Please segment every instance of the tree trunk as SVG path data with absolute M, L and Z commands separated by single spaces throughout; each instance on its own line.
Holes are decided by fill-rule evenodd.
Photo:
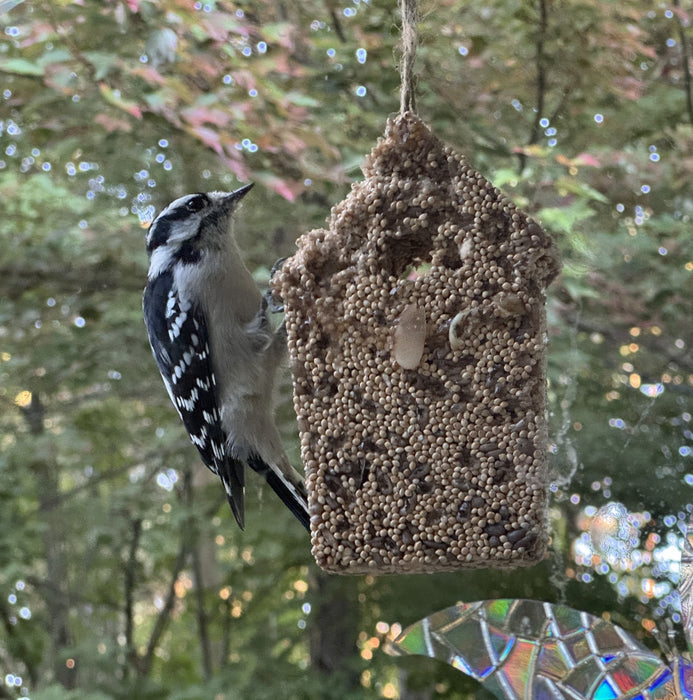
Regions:
M 433 694 L 433 690 L 429 688 L 412 690 L 407 687 L 408 673 L 405 669 L 400 668 L 398 671 L 399 695 L 399 700 L 432 700 Z
M 356 640 L 358 633 L 358 609 L 356 585 L 356 579 L 330 575 L 316 569 L 309 576 L 312 608 L 310 618 L 309 641 L 311 664 L 313 668 L 327 675 L 338 673 L 346 678 L 349 687 L 358 688 L 360 683 L 360 677 L 354 661 L 357 654 Z
M 71 644 L 69 617 L 69 591 L 65 551 L 66 539 L 62 527 L 62 512 L 55 497 L 59 490 L 59 481 L 54 446 L 45 431 L 44 420 L 45 410 L 38 396 L 34 394 L 29 404 L 21 409 L 32 436 L 33 452 L 29 467 L 36 480 L 40 516 L 44 523 L 43 543 L 44 542 L 47 585 L 41 590 L 48 613 L 47 617 L 51 644 L 47 661 L 52 667 L 55 680 L 68 689 L 75 689 L 77 680 L 76 663 L 68 666 L 65 659 L 65 651 Z

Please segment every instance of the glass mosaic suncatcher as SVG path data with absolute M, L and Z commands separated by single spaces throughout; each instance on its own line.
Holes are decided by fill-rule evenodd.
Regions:
M 672 658 L 670 663 L 635 640 L 623 629 L 601 618 L 565 606 L 520 599 L 498 599 L 459 604 L 433 614 L 411 625 L 389 646 L 388 652 L 397 655 L 424 655 L 444 661 L 477 680 L 498 698 L 510 700 L 649 700 L 693 698 L 693 665 L 690 660 L 693 649 L 693 519 L 688 524 L 681 560 L 680 594 L 683 623 L 689 654 Z

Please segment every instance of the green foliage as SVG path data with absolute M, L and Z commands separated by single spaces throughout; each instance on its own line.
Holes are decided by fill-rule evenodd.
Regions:
M 66 689 L 60 685 L 50 685 L 32 693 L 31 697 L 37 700 L 79 700 L 82 696 L 79 691 Z M 96 691 L 90 691 L 90 697 L 94 700 L 108 700 L 110 696 Z
M 237 234 L 258 279 L 265 280 L 275 259 L 291 253 L 296 236 L 321 222 L 359 174 L 358 166 L 399 104 L 396 58 L 398 20 L 393 3 L 352 2 L 347 10 L 325 2 L 67 2 L 9 3 L 0 44 L 0 200 L 0 670 L 0 695 L 44 700 L 76 698 L 356 698 L 405 696 L 404 686 L 429 692 L 431 698 L 486 698 L 473 681 L 424 659 L 392 660 L 381 652 L 388 625 L 404 624 L 461 599 L 519 596 L 563 601 L 596 614 L 607 610 L 634 635 L 642 630 L 639 620 L 668 614 L 667 603 L 643 595 L 641 581 L 669 575 L 649 559 L 634 572 L 610 570 L 611 579 L 573 556 L 587 508 L 616 500 L 651 517 L 643 533 L 666 539 L 690 505 L 693 283 L 692 182 L 693 119 L 684 89 L 690 74 L 681 42 L 692 43 L 683 12 L 639 0 L 570 3 L 441 0 L 423 7 L 418 65 L 418 111 L 435 129 L 554 234 L 564 259 L 563 273 L 551 290 L 549 304 L 553 550 L 550 558 L 530 571 L 348 579 L 356 639 L 348 639 L 339 670 L 321 672 L 311 645 L 324 592 L 316 583 L 307 537 L 270 494 L 251 478 L 246 532 L 237 531 L 216 482 L 200 466 L 156 373 L 141 321 L 141 293 L 146 273 L 144 229 L 158 207 L 184 192 L 233 187 L 240 178 L 259 183 L 238 222 Z M 278 412 L 290 455 L 299 457 L 289 393 L 284 390 Z M 22 678 L 22 686 L 9 686 L 6 674 Z

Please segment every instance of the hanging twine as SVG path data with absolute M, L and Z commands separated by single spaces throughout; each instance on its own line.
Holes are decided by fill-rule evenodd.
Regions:
M 418 41 L 417 25 L 418 19 L 418 0 L 398 0 L 402 19 L 402 57 L 400 67 L 401 81 L 400 112 L 404 113 L 408 111 L 415 112 L 415 97 L 416 77 L 413 71 Z

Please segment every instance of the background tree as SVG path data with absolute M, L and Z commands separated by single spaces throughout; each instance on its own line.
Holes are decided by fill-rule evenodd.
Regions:
M 482 571 L 434 576 L 326 578 L 311 563 L 307 538 L 288 514 L 251 480 L 246 533 L 236 530 L 215 479 L 208 478 L 168 402 L 147 346 L 139 304 L 146 271 L 143 231 L 155 210 L 184 192 L 235 187 L 239 179 L 258 182 L 239 219 L 239 238 L 261 283 L 276 258 L 291 253 L 296 235 L 323 222 L 331 205 L 340 200 L 398 101 L 396 3 L 248 0 L 243 2 L 10 0 L 0 3 L 0 200 L 0 657 L 0 696 L 41 698 L 378 697 L 485 697 L 470 680 L 423 659 L 392 660 L 381 653 L 382 640 L 402 625 L 456 601 L 501 596 L 559 600 L 597 614 L 605 611 L 636 635 L 670 613 L 677 525 L 690 511 L 691 445 L 693 250 L 691 239 L 693 125 L 690 16 L 680 3 L 500 0 L 480 4 L 443 0 L 425 4 L 420 31 L 418 108 L 422 118 L 555 235 L 564 257 L 563 275 L 551 290 L 549 378 L 552 427 L 554 532 L 552 554 L 541 566 L 517 573 Z M 637 536 L 626 557 L 602 555 L 585 533 L 597 507 L 622 502 Z M 281 413 L 288 449 L 299 463 L 286 377 Z

